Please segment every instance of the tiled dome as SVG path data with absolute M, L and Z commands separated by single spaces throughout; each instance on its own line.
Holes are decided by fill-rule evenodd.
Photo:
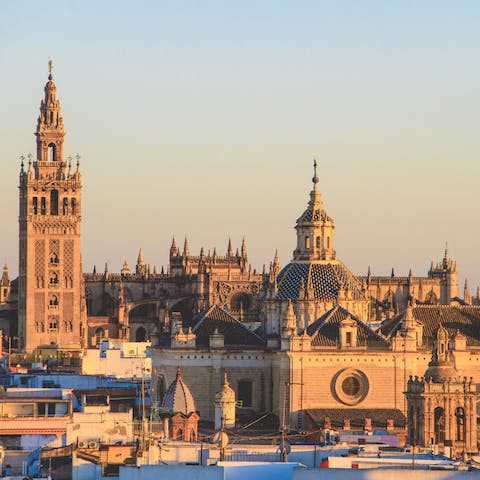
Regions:
M 313 298 L 308 299 L 315 300 L 326 301 L 338 299 L 340 289 L 348 290 L 350 298 L 354 300 L 362 300 L 365 298 L 360 288 L 359 282 L 343 263 L 337 260 L 333 261 L 320 263 L 308 262 L 293 262 L 284 267 L 277 277 L 278 292 L 276 298 L 280 300 L 296 300 L 300 298 L 306 298 L 305 294 L 309 289 L 313 294 Z M 302 284 L 305 291 L 302 291 Z
M 163 408 L 174 414 L 179 413 L 186 415 L 196 411 L 196 408 L 194 400 L 189 388 L 183 380 L 181 376 L 180 369 L 178 369 L 176 379 L 170 384 L 164 397 L 162 407 Z

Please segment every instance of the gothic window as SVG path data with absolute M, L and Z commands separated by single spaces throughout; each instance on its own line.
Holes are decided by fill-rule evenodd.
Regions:
M 305 237 L 305 249 L 310 249 L 310 237 Z
M 183 431 L 180 427 L 177 431 L 176 440 L 183 440 Z
M 56 190 L 52 190 L 50 196 L 50 214 L 53 215 L 58 215 L 58 191 Z
M 438 301 L 437 297 L 433 289 L 427 294 L 425 301 L 426 304 L 429 304 L 434 305 L 438 303 Z
M 41 197 L 41 207 L 40 211 L 41 215 L 46 215 L 46 199 L 45 197 Z
M 234 295 L 233 295 L 230 301 L 230 307 L 231 311 L 236 312 L 243 310 L 243 312 L 247 312 L 250 308 L 251 302 L 251 296 L 244 292 L 240 292 Z
M 71 200 L 71 213 L 72 215 L 76 215 L 76 200 L 77 199 L 73 198 Z
M 65 321 L 65 332 L 70 333 L 73 331 L 73 325 L 71 321 Z
M 56 145 L 53 143 L 52 143 L 48 145 L 48 161 L 55 161 L 56 159 Z M 53 112 L 52 115 L 52 120 L 53 118 Z
M 50 285 L 55 285 L 59 283 L 58 278 L 58 274 L 55 272 L 51 272 L 49 281 Z
M 33 197 L 32 202 L 32 214 L 37 215 L 38 211 L 38 197 Z
M 238 393 L 237 398 L 241 403 L 243 407 L 252 407 L 252 381 L 248 380 L 240 380 L 238 383 Z
M 63 201 L 63 215 L 68 215 L 68 198 L 64 198 Z

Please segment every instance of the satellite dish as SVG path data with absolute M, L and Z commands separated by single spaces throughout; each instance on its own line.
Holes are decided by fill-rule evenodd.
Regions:
M 228 435 L 223 431 L 219 429 L 214 435 L 212 439 L 212 443 L 216 444 L 219 448 L 224 448 L 228 445 L 229 441 Z

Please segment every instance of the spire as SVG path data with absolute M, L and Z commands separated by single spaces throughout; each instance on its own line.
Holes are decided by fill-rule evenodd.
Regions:
M 56 97 L 56 86 L 53 80 L 53 65 L 50 59 L 48 65 L 49 72 L 48 81 L 45 86 L 44 91 L 44 97 L 41 102 L 40 109 L 40 113 L 37 124 L 37 129 L 35 134 L 37 138 L 37 161 L 44 162 L 55 162 L 55 165 L 63 164 L 63 142 L 65 134 L 61 112 L 60 102 Z
M 464 290 L 464 299 L 465 303 L 470 304 L 472 303 L 472 300 L 469 289 L 469 285 L 468 278 L 465 279 Z
M 143 252 L 141 247 L 139 250 L 137 261 L 137 265 L 140 266 L 141 266 L 145 265 Z
M 246 262 L 248 257 L 247 251 L 246 244 L 244 236 L 242 239 L 241 250 L 241 256 Z
M 185 235 L 183 250 L 183 255 L 184 257 L 188 257 L 189 255 L 189 250 L 187 238 Z
M 8 268 L 6 264 L 4 264 L 2 275 L 2 276 L 0 280 L 0 286 L 9 286 L 10 284 Z
M 297 321 L 296 317 L 291 300 L 289 299 L 287 309 L 284 315 L 283 320 L 283 336 L 288 337 L 296 332 L 297 325 Z
M 227 257 L 229 258 L 233 256 L 233 251 L 232 247 L 231 238 L 229 238 L 227 250 Z
M 175 242 L 175 238 L 173 236 L 172 238 L 172 243 L 170 249 L 170 257 L 173 257 L 178 255 L 178 249 Z
M 313 165 L 314 169 L 312 181 L 313 183 L 313 188 L 310 193 L 310 199 L 307 208 L 297 220 L 295 227 L 297 231 L 297 247 L 293 253 L 295 261 L 328 260 L 333 260 L 337 257 L 333 247 L 333 242 L 334 222 L 324 209 L 318 184 L 319 180 L 317 173 L 317 163 L 315 159 Z

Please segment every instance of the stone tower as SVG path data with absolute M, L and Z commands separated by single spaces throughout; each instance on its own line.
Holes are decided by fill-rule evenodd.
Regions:
M 26 171 L 22 162 L 19 185 L 20 198 L 19 213 L 19 326 L 20 348 L 29 352 L 39 345 L 55 343 L 60 348 L 80 348 L 83 335 L 83 318 L 85 311 L 82 305 L 82 277 L 80 247 L 81 225 L 81 174 L 78 156 L 75 173 L 71 168 L 71 161 L 65 162 L 63 145 L 65 133 L 59 101 L 56 97 L 56 86 L 53 80 L 51 61 L 49 63 L 49 77 L 45 87 L 35 134 L 37 139 L 37 153 L 35 162 L 30 159 Z

